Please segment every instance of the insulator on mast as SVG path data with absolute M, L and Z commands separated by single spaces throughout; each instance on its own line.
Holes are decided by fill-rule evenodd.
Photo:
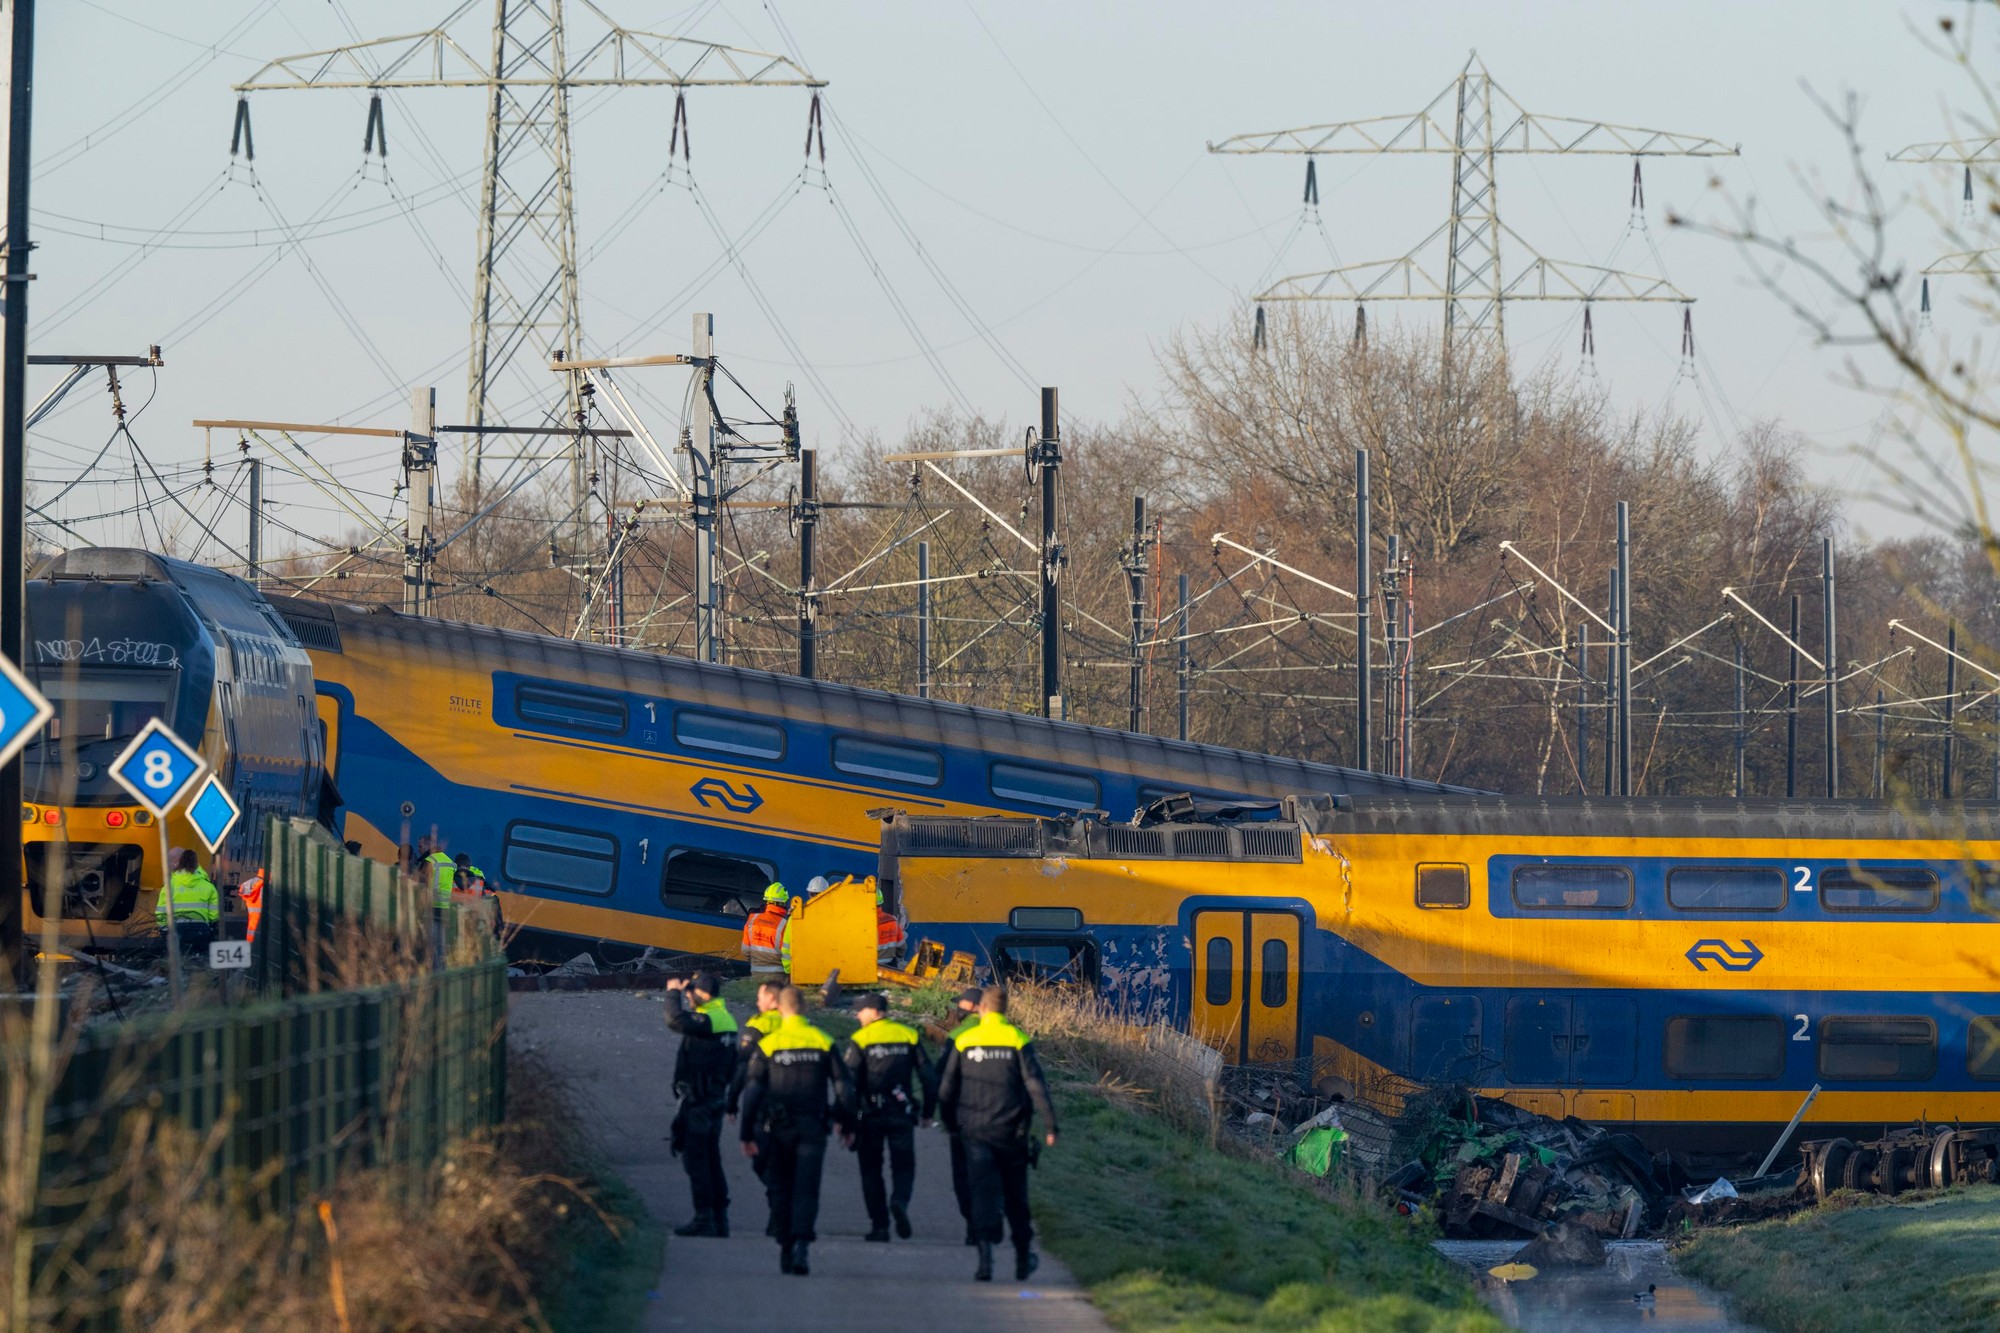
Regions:
M 812 94 L 809 108 L 808 127 L 805 142 L 805 155 L 809 160 L 812 156 L 815 134 L 818 138 L 819 156 L 822 167 L 825 162 L 825 150 L 820 93 L 816 89 Z
M 1255 309 L 1253 332 L 1253 349 L 1262 350 L 1266 345 L 1266 313 L 1264 307 L 1260 304 Z
M 372 151 L 379 151 L 379 156 L 386 162 L 386 130 L 381 93 L 375 92 L 371 96 L 364 136 L 364 157 Z
M 1584 307 L 1582 327 L 1581 354 L 1587 360 L 1594 358 L 1595 350 L 1591 304 L 1586 303 Z
M 688 130 L 684 91 L 677 90 L 670 140 L 669 159 L 678 150 L 685 161 L 690 163 L 691 135 Z
M 1356 311 L 1356 320 L 1353 344 L 1356 349 L 1365 351 L 1368 344 L 1367 322 L 1365 304 L 1357 302 Z
M 238 156 L 239 149 L 247 162 L 254 162 L 254 144 L 252 138 L 249 106 L 247 95 L 239 95 L 234 124 L 230 153 L 232 157 Z
M 1641 167 L 1642 159 L 1635 156 L 1633 164 L 1633 179 L 1631 201 L 1631 208 L 1635 213 L 1643 211 L 1645 204 L 1642 174 Z
M 1307 165 L 1303 202 L 1307 205 L 1317 207 L 1320 201 L 1315 162 L 1309 155 Z
M 1691 362 L 1695 356 L 1695 344 L 1691 318 L 1691 305 L 1684 304 L 1681 355 L 1685 361 Z

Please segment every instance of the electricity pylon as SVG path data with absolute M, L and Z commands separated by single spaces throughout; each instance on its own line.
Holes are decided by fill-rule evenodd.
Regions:
M 366 90 L 372 96 L 364 150 L 387 143 L 380 96 L 386 90 L 478 87 L 488 96 L 465 421 L 484 428 L 502 372 L 523 350 L 538 367 L 552 356 L 578 357 L 584 351 L 579 307 L 569 110 L 570 91 L 591 88 L 691 87 L 825 87 L 825 82 L 784 56 L 623 27 L 588 0 L 578 0 L 607 29 L 572 59 L 569 52 L 563 0 L 494 0 L 490 63 L 483 63 L 450 36 L 448 29 L 481 1 L 466 0 L 437 26 L 418 32 L 274 59 L 234 89 L 239 95 L 237 136 L 247 151 L 249 92 L 308 89 Z M 685 134 L 685 107 L 676 101 L 674 139 Z M 481 435 L 474 431 L 472 460 L 474 483 L 478 481 Z
M 1907 164 L 1961 164 L 1964 168 L 1962 201 L 1964 217 L 1969 221 L 1973 210 L 1973 165 L 2000 163 L 2000 136 L 1981 139 L 1946 141 L 1910 145 L 1890 155 L 1888 161 Z M 1922 307 L 1927 315 L 1929 308 L 1928 276 L 1992 276 L 2000 273 L 2000 250 L 1982 249 L 1944 255 L 1922 270 L 1923 284 Z
M 1236 136 L 1207 146 L 1215 154 L 1285 153 L 1309 156 L 1355 154 L 1448 154 L 1454 159 L 1450 219 L 1402 257 L 1282 278 L 1255 301 L 1338 300 L 1444 301 L 1446 354 L 1454 341 L 1489 333 L 1504 345 L 1503 307 L 1512 300 L 1693 302 L 1691 298 L 1661 278 L 1544 257 L 1500 220 L 1496 159 L 1503 154 L 1629 155 L 1636 159 L 1649 156 L 1734 156 L 1739 150 L 1706 137 L 1531 113 L 1495 84 L 1475 52 L 1453 82 L 1419 112 Z M 1501 235 L 1532 257 L 1517 276 L 1503 279 L 1501 245 Z M 1446 237 L 1444 278 L 1440 283 L 1419 256 L 1441 236 Z

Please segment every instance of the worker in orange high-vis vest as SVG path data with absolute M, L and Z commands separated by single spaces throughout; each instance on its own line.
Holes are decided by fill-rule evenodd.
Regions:
M 247 912 L 247 925 L 246 942 L 254 942 L 261 922 L 266 871 L 261 866 L 252 877 L 241 882 L 236 891 Z
M 742 949 L 754 972 L 775 972 L 781 970 L 779 959 L 780 941 L 788 917 L 789 895 L 782 884 L 773 882 L 764 890 L 764 908 L 746 920 L 742 935 Z

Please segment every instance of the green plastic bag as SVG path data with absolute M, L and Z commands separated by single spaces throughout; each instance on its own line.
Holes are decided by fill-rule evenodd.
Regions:
M 1344 1155 L 1348 1135 L 1345 1130 L 1338 1127 L 1323 1127 L 1310 1130 L 1284 1154 L 1284 1159 L 1300 1169 L 1323 1178 Z

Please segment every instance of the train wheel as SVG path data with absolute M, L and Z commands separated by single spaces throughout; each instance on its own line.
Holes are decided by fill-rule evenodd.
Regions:
M 1816 1199 L 1823 1203 L 1835 1190 L 1840 1189 L 1844 1171 L 1854 1154 L 1854 1144 L 1845 1138 L 1837 1138 L 1820 1146 L 1813 1163 L 1811 1182 Z
M 1842 1168 L 1840 1175 L 1841 1188 L 1858 1191 L 1872 1188 L 1875 1167 L 1879 1161 L 1880 1154 L 1873 1149 L 1857 1146 L 1849 1155 Z
M 1944 1129 L 1937 1132 L 1931 1144 L 1929 1154 L 1928 1186 L 1933 1189 L 1945 1189 L 1953 1185 L 1952 1154 L 1951 1150 L 1955 1136 L 1955 1130 Z
M 1921 1154 L 1907 1145 L 1898 1143 L 1883 1149 L 1877 1174 L 1879 1192 L 1893 1196 L 1922 1181 L 1907 1178 L 1916 1174 Z

